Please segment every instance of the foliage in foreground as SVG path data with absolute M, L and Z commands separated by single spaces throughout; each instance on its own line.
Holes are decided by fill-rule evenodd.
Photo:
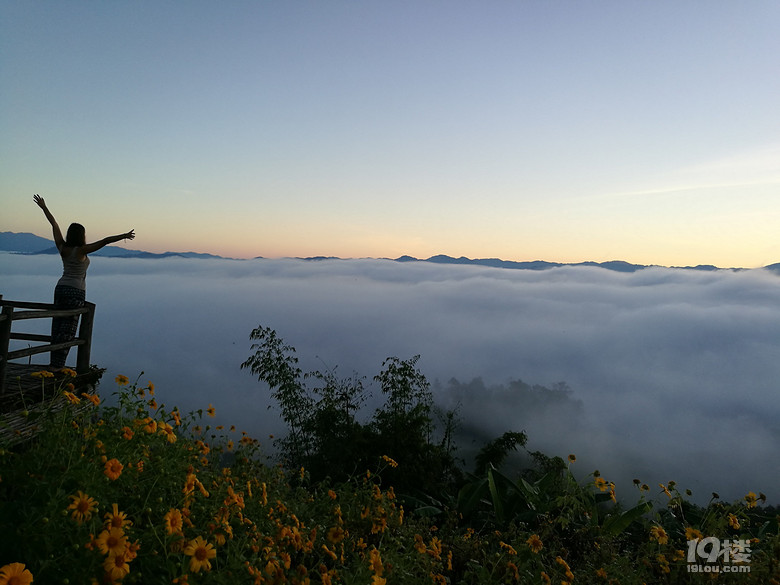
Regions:
M 452 454 L 452 423 L 445 428 L 440 441 L 433 441 L 432 396 L 430 385 L 416 365 L 419 355 L 405 361 L 392 356 L 384 361 L 382 370 L 374 379 L 378 384 L 385 401 L 366 424 L 359 419 L 361 407 L 369 395 L 362 378 L 356 375 L 346 379 L 339 378 L 333 370 L 302 373 L 293 347 L 286 344 L 272 328 L 259 327 L 251 332 L 253 354 L 241 365 L 269 386 L 272 398 L 276 401 L 282 418 L 288 426 L 288 435 L 277 440 L 283 464 L 288 468 L 306 467 L 315 481 L 327 479 L 342 481 L 372 466 L 379 456 L 387 455 L 399 463 L 401 467 L 388 470 L 385 479 L 401 492 L 439 492 L 447 489 L 461 477 Z
M 613 500 L 616 487 L 595 473 L 587 484 L 577 484 L 569 468 L 577 463 L 573 455 L 534 477 L 511 478 L 487 464 L 482 477 L 474 477 L 452 501 L 437 501 L 413 514 L 405 510 L 392 486 L 382 480 L 399 463 L 386 455 L 342 483 L 311 482 L 305 467 L 292 472 L 263 462 L 258 442 L 242 432 L 205 425 L 202 411 L 186 415 L 157 403 L 153 385 L 130 385 L 120 375 L 117 407 L 101 407 L 97 396 L 60 392 L 68 407 L 42 415 L 40 435 L 24 445 L 0 448 L 0 583 L 106 583 L 269 583 L 418 584 L 471 583 L 642 584 L 718 582 L 780 584 L 780 545 L 776 520 L 762 518 L 755 494 L 733 504 L 712 503 L 704 509 L 690 505 L 671 483 L 660 488 L 662 507 L 653 513 L 645 486 L 638 484 L 638 506 L 623 511 Z M 687 572 L 687 539 L 708 536 L 750 541 L 750 573 L 701 575 Z

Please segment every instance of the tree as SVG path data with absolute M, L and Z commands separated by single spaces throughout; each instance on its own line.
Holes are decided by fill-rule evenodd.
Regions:
M 271 328 L 257 327 L 251 334 L 253 355 L 240 365 L 242 369 L 249 369 L 261 381 L 267 383 L 289 429 L 289 435 L 278 441 L 284 465 L 290 468 L 305 467 L 313 479 L 320 480 L 326 477 L 340 481 L 375 467 L 383 455 L 394 459 L 400 466 L 386 470 L 387 479 L 400 491 L 439 491 L 444 482 L 457 475 L 452 452 L 451 435 L 455 414 L 448 415 L 444 438 L 440 444 L 431 443 L 433 425 L 431 414 L 433 399 L 428 381 L 416 366 L 419 355 L 405 361 L 395 357 L 387 358 L 379 375 L 374 377 L 385 397 L 385 403 L 365 425 L 357 417 L 367 394 L 364 379 L 356 374 L 349 378 L 338 378 L 335 369 L 302 373 L 293 346 L 287 345 Z
M 313 405 L 301 381 L 302 371 L 297 366 L 298 360 L 295 356 L 295 348 L 285 344 L 273 329 L 266 327 L 258 327 L 251 332 L 250 339 L 259 341 L 250 346 L 256 352 L 241 364 L 241 369 L 249 369 L 259 380 L 267 383 L 271 390 L 271 395 L 279 405 L 282 418 L 289 427 L 289 435 L 279 442 L 284 457 L 291 462 L 304 460 L 312 451 L 311 437 L 307 433 Z

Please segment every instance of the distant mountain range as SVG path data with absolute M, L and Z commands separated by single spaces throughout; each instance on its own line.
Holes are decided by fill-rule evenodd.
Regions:
M 46 254 L 56 254 L 57 250 L 54 241 L 28 233 L 0 232 L 0 251 L 5 251 L 31 255 Z M 92 254 L 96 256 L 131 258 L 148 258 L 153 259 L 171 257 L 198 258 L 224 258 L 216 255 L 191 252 L 174 252 L 156 253 L 134 250 L 130 250 L 116 246 L 109 245 Z
M 653 266 L 628 263 L 623 261 L 565 263 L 541 261 L 511 261 L 494 258 L 472 259 L 465 257 L 457 258 L 445 255 L 437 255 L 422 259 L 406 255 L 391 260 L 398 262 L 428 262 L 440 264 L 451 264 L 472 265 L 508 269 L 539 270 L 565 266 L 585 266 L 598 267 L 614 271 L 630 273 Z M 57 254 L 53 241 L 30 233 L 0 232 L 0 251 L 31 255 L 44 254 Z M 111 257 L 156 259 L 169 257 L 196 258 L 229 259 L 218 255 L 190 252 L 176 252 L 154 253 L 127 249 L 115 246 L 106 246 L 93 255 Z M 671 268 L 702 271 L 733 270 L 743 270 L 739 268 L 721 268 L 711 265 L 698 265 Z M 342 259 L 337 257 L 317 256 L 297 259 L 311 261 Z M 780 274 L 780 262 L 763 267 Z

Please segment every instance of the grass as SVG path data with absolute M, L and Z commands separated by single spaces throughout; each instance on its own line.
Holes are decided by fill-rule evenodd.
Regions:
M 639 585 L 644 584 L 727 583 L 780 585 L 780 541 L 776 512 L 762 505 L 762 494 L 749 493 L 740 501 L 725 504 L 715 497 L 705 508 L 691 504 L 673 482 L 652 488 L 635 481 L 637 505 L 624 508 L 615 501 L 615 491 L 621 489 L 594 472 L 587 482 L 576 482 L 571 471 L 577 459 L 571 454 L 560 469 L 538 475 L 534 481 L 492 468 L 465 483 L 458 494 L 410 498 L 383 482 L 397 463 L 387 455 L 344 483 L 311 482 L 306 469 L 285 470 L 266 459 L 258 441 L 240 430 L 209 425 L 213 407 L 185 414 L 161 404 L 152 384 L 130 384 L 125 376 L 118 376 L 115 406 L 104 406 L 96 394 L 75 396 L 64 386 L 58 391 L 69 407 L 38 414 L 42 431 L 34 439 L 12 447 L 0 444 L 0 584 L 49 583 L 369 584 L 526 583 Z M 733 555 L 705 558 L 715 545 L 708 538 L 749 546 L 739 564 Z M 690 572 L 693 566 L 708 569 L 708 573 Z M 750 572 L 725 573 L 732 567 Z

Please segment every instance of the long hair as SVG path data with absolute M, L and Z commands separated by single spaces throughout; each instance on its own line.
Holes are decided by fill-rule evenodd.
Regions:
M 74 248 L 83 246 L 86 244 L 85 235 L 85 229 L 83 225 L 76 223 L 72 223 L 68 228 L 65 240 L 65 246 Z

